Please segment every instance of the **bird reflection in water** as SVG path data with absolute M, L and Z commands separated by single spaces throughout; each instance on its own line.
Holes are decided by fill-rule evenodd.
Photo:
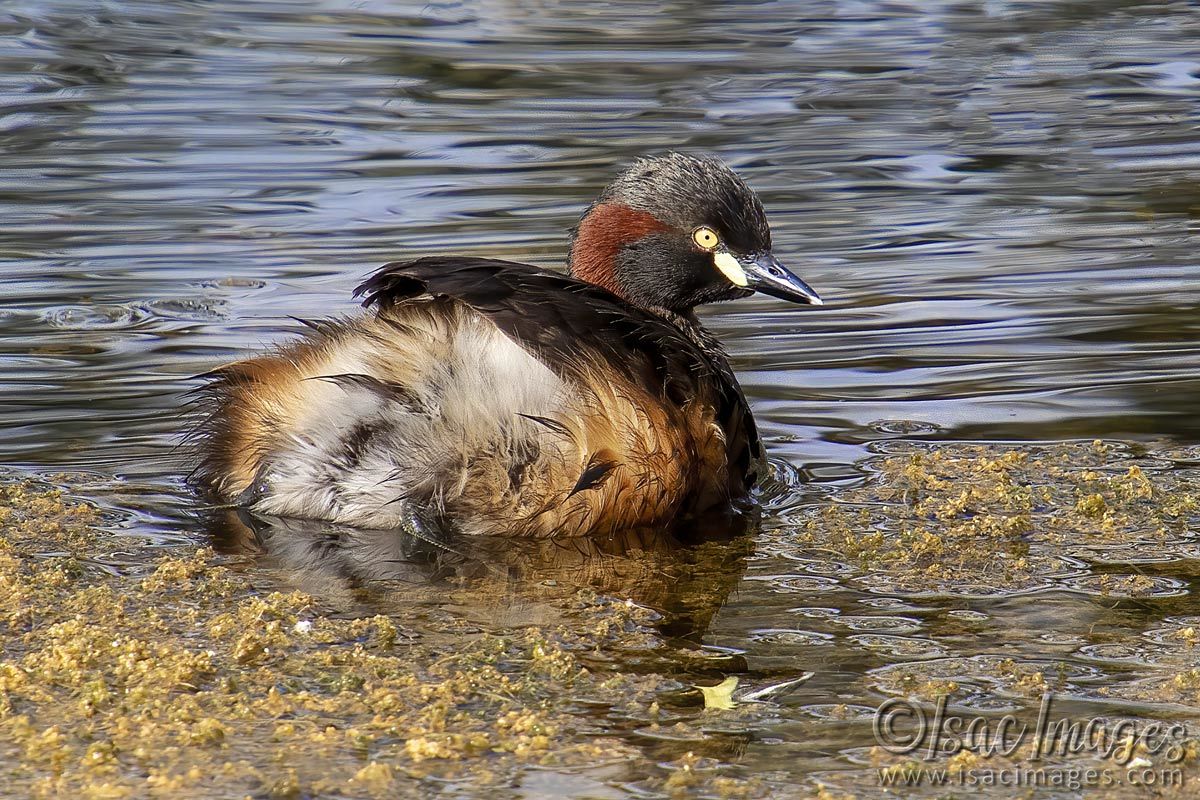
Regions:
M 342 613 L 385 613 L 403 616 L 406 605 L 437 603 L 453 604 L 468 619 L 492 628 L 565 622 L 564 614 L 580 588 L 652 608 L 663 616 L 656 626 L 662 635 L 678 644 L 698 644 L 715 616 L 745 572 L 759 520 L 754 510 L 696 522 L 685 538 L 660 531 L 630 530 L 615 536 L 560 539 L 526 539 L 456 536 L 354 528 L 322 521 L 270 517 L 227 508 L 212 519 L 213 546 L 224 553 L 251 556 L 255 566 L 267 570 L 288 587 L 310 594 Z M 471 607 L 462 608 L 464 595 Z

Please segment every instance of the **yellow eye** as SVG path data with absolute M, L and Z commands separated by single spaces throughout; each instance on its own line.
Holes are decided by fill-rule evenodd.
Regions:
M 719 237 L 715 231 L 708 227 L 703 226 L 694 230 L 692 234 L 692 239 L 697 246 L 705 250 L 713 250 L 719 245 L 720 241 Z

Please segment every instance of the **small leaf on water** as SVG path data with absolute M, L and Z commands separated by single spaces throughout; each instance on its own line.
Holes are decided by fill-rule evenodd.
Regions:
M 731 697 L 739 682 L 737 676 L 730 676 L 717 685 L 712 687 L 700 686 L 695 687 L 703 693 L 705 709 L 731 710 L 736 704 Z

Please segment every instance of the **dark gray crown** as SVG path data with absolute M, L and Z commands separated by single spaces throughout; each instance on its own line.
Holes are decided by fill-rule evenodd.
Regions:
M 651 214 L 664 223 L 685 232 L 704 224 L 719 230 L 731 248 L 743 252 L 769 251 L 771 244 L 770 232 L 762 204 L 752 190 L 724 163 L 714 157 L 670 152 L 661 156 L 639 159 L 607 187 L 596 202 L 616 202 Z

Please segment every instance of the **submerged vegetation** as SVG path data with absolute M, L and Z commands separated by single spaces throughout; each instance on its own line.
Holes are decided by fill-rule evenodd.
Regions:
M 95 507 L 45 483 L 16 478 L 0 485 L 0 753 L 5 797 L 241 796 L 261 798 L 426 796 L 444 791 L 498 791 L 500 796 L 670 797 L 873 796 L 879 768 L 904 769 L 908 761 L 882 752 L 870 738 L 870 709 L 825 696 L 796 710 L 783 697 L 752 690 L 781 676 L 749 673 L 734 657 L 700 650 L 664 630 L 662 584 L 676 586 L 684 604 L 706 606 L 696 625 L 703 630 L 746 566 L 726 565 L 719 581 L 685 585 L 648 545 L 627 555 L 641 570 L 610 573 L 600 589 L 547 580 L 530 565 L 517 582 L 484 574 L 443 579 L 434 594 L 418 583 L 390 586 L 386 613 L 326 593 L 297 591 L 279 571 L 201 547 L 144 548 L 132 567 L 115 567 L 106 554 L 118 546 L 127 556 L 136 541 L 115 535 Z M 1001 599 L 1041 591 L 1066 591 L 1102 603 L 1167 601 L 1187 595 L 1187 581 L 1170 569 L 1199 555 L 1200 496 L 1191 452 L 1144 452 L 1120 444 L 1100 442 L 1036 447 L 894 444 L 867 464 L 863 481 L 783 516 L 754 540 L 758 553 L 800 560 L 858 590 L 910 603 L 939 598 Z M 884 662 L 865 676 L 868 694 L 983 709 L 1000 699 L 1028 710 L 1044 693 L 1200 711 L 1200 617 L 1165 612 L 1147 627 L 1040 630 L 1013 630 L 1004 647 L 1027 650 L 1039 635 L 1069 636 L 1095 665 L 1129 665 L 1121 680 L 1101 681 L 1078 660 L 954 652 L 948 645 L 986 615 L 962 609 L 937 639 L 858 635 Z M 804 780 L 787 769 L 768 773 L 739 764 L 746 743 L 780 736 L 800 711 L 822 730 L 857 724 L 844 769 Z M 521 592 L 555 612 L 498 626 L 483 624 L 467 610 L 484 595 L 502 604 Z M 612 575 L 658 580 L 659 591 L 624 593 Z M 942 761 L 954 768 L 978 767 L 985 757 L 965 751 Z M 737 550 L 699 550 L 697 559 L 738 559 Z

